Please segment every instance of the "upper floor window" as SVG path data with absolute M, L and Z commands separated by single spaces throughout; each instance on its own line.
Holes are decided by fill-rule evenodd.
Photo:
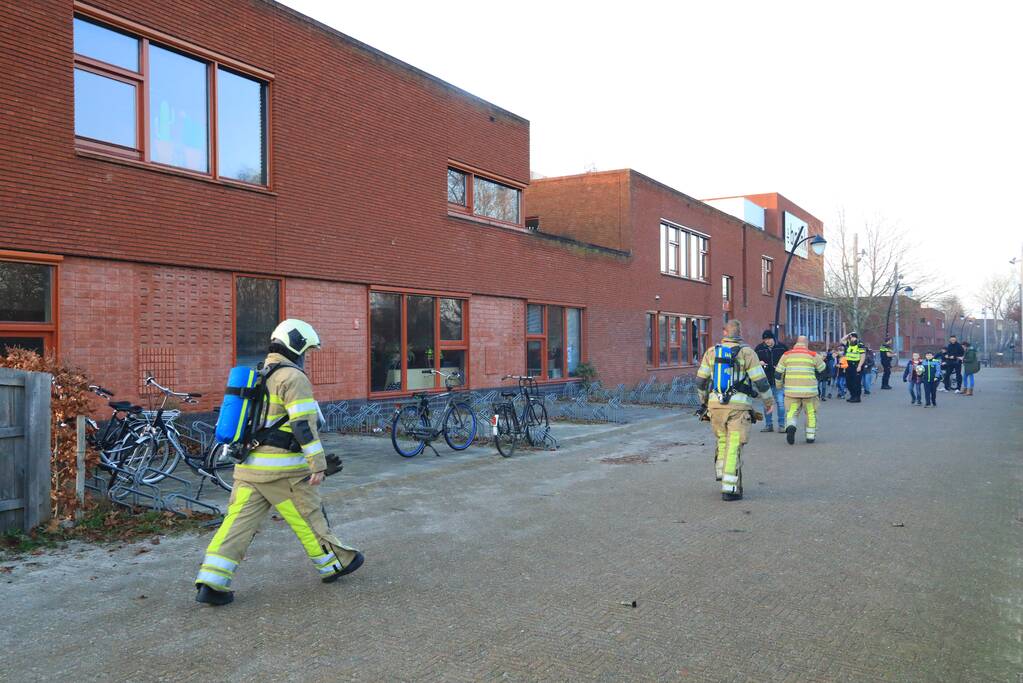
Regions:
M 466 171 L 449 167 L 447 172 L 448 184 L 448 204 L 451 209 L 468 212 L 480 217 L 518 225 L 520 221 L 521 197 L 521 189 Z
M 765 294 L 772 294 L 773 290 L 773 259 L 765 256 L 762 259 L 762 292 Z
M 733 296 L 733 277 L 728 275 L 722 275 L 722 297 L 724 303 L 731 303 Z
M 662 222 L 660 227 L 661 231 L 660 242 L 661 264 L 661 273 L 705 281 L 707 281 L 708 273 L 709 239 L 705 236 L 674 225 Z
M 77 15 L 74 19 L 74 42 L 75 132 L 79 147 L 176 168 L 212 177 L 257 185 L 267 185 L 267 83 L 229 67 L 216 58 L 195 56 L 153 41 L 144 35 L 131 35 Z

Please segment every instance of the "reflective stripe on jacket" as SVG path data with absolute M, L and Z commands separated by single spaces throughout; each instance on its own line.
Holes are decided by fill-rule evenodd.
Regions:
M 817 373 L 825 371 L 825 363 L 819 355 L 802 345 L 797 345 L 791 350 L 786 352 L 777 365 L 776 372 L 781 379 L 785 397 L 803 398 L 818 396 L 818 386 Z
M 313 395 L 311 383 L 303 371 L 280 354 L 271 353 L 266 357 L 265 366 L 282 365 L 267 380 L 269 400 L 265 426 L 271 426 L 286 415 L 288 420 L 278 428 L 283 432 L 304 435 L 305 439 L 297 438 L 302 450 L 293 450 L 266 445 L 260 446 L 252 451 L 243 463 L 235 466 L 235 479 L 255 482 L 270 481 L 284 477 L 292 477 L 326 470 L 324 450 L 318 434 L 318 407 Z M 303 428 L 296 431 L 297 425 Z
M 845 355 L 849 363 L 858 363 L 865 352 L 865 348 L 859 343 L 853 344 L 850 343 L 846 348 Z

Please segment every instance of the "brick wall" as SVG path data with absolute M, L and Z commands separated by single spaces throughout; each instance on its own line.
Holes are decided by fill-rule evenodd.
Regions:
M 469 303 L 470 363 L 470 379 L 473 386 L 482 387 L 500 386 L 503 375 L 525 375 L 525 302 L 520 300 L 481 296 L 473 296 Z

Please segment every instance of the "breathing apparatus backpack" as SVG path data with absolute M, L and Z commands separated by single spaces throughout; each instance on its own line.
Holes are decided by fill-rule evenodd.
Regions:
M 714 346 L 714 363 L 711 381 L 711 391 L 719 395 L 719 404 L 727 405 L 735 393 L 742 393 L 752 397 L 756 395 L 748 379 L 748 374 L 739 379 L 737 377 L 741 370 L 738 366 L 738 354 L 742 346 L 736 345 L 731 347 L 721 344 Z
M 237 366 L 230 371 L 216 425 L 215 436 L 217 442 L 225 445 L 224 456 L 237 463 L 243 462 L 251 450 L 263 444 L 289 448 L 293 439 L 292 434 L 279 430 L 289 419 L 287 413 L 271 425 L 264 426 L 269 406 L 269 392 L 267 388 L 267 381 L 271 375 L 284 365 L 276 365 L 254 369 L 246 366 Z

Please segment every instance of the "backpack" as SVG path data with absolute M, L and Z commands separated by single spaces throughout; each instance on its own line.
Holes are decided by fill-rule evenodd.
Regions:
M 269 393 L 267 382 L 270 376 L 284 365 L 277 364 L 256 369 L 245 366 L 239 366 L 232 369 L 229 374 L 215 430 L 216 441 L 227 446 L 225 452 L 229 458 L 237 462 L 243 462 L 250 451 L 262 442 L 268 442 L 267 436 L 286 435 L 278 429 L 288 421 L 287 413 L 271 425 L 264 426 L 269 407 Z M 291 435 L 287 434 L 287 439 L 291 441 Z

